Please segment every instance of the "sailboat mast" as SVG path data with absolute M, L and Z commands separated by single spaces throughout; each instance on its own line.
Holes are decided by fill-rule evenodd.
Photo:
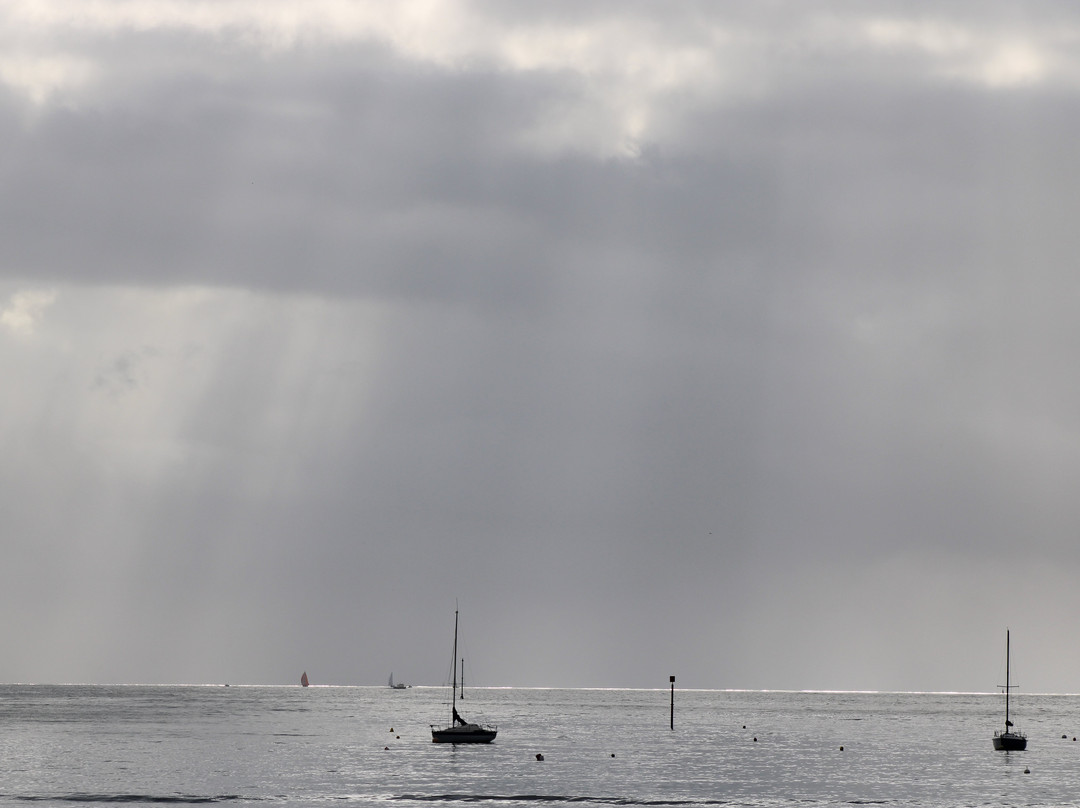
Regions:
M 451 727 L 455 724 L 456 708 L 457 677 L 457 651 L 458 629 L 458 611 L 456 608 L 455 613 L 454 645 L 453 649 L 452 702 Z
M 1005 720 L 1006 732 L 1010 726 L 1009 715 L 1010 670 L 1011 668 L 1010 661 L 1010 634 L 1007 628 L 1007 662 L 1006 677 L 1005 700 Z

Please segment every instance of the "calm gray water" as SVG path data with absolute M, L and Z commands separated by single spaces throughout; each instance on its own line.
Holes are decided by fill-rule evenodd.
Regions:
M 500 725 L 499 737 L 492 746 L 458 747 L 431 744 L 428 726 L 443 719 L 445 690 L 341 687 L 0 686 L 0 802 L 5 804 L 90 805 L 136 804 L 385 805 L 394 808 L 470 805 L 651 805 L 812 806 L 872 804 L 890 806 L 1060 806 L 1080 798 L 1080 696 L 1017 696 L 1013 705 L 1030 740 L 1027 753 L 994 753 L 990 737 L 1001 722 L 999 696 L 943 694 L 851 694 L 676 691 L 675 731 L 669 730 L 669 693 L 665 690 L 478 689 L 466 694 L 463 713 Z

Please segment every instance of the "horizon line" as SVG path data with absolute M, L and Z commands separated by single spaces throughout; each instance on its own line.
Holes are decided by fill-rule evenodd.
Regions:
M 262 683 L 190 682 L 185 683 L 147 682 L 0 682 L 0 687 L 101 687 L 222 688 L 229 687 L 252 688 L 290 688 L 309 689 L 313 688 L 360 689 L 392 689 L 384 684 L 349 684 L 331 683 L 311 684 L 305 687 L 297 683 Z M 900 690 L 805 688 L 747 688 L 675 687 L 682 692 L 768 694 L 875 695 L 993 696 L 1001 696 L 999 691 L 944 690 L 940 691 Z M 473 685 L 470 690 L 535 690 L 669 692 L 670 687 L 590 686 L 499 685 Z M 1021 694 L 1028 696 L 1080 696 L 1078 692 L 1032 692 Z M 410 684 L 406 689 L 425 689 L 442 690 L 450 685 Z

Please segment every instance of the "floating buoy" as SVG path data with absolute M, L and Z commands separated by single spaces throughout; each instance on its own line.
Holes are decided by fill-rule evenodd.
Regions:
M 384 748 L 385 751 L 388 751 L 390 747 L 386 746 Z
M 537 761 L 543 761 L 544 757 L 541 753 L 537 753 L 535 757 Z
M 390 729 L 391 734 L 392 733 L 394 732 L 394 728 L 392 726 Z
M 754 737 L 753 738 L 753 742 L 757 742 L 758 740 L 756 736 Z
M 1025 768 L 1024 773 L 1026 774 L 1030 774 L 1030 770 L 1029 768 Z
M 400 739 L 400 736 L 398 735 L 397 734 L 396 739 Z
M 743 729 L 745 730 L 747 728 L 746 725 L 743 725 L 742 728 Z
M 1067 735 L 1062 734 L 1064 735 L 1060 736 L 1063 738 L 1061 739 L 1067 739 Z
M 841 745 L 839 748 L 839 751 L 844 751 L 844 746 Z
M 611 753 L 611 758 L 615 758 L 615 753 Z

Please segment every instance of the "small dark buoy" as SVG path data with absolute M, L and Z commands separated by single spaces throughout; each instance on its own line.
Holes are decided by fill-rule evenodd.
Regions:
M 386 746 L 384 748 L 385 751 L 388 751 L 390 747 Z
M 1075 736 L 1071 739 L 1075 742 L 1078 739 Z
M 1030 770 L 1029 768 L 1025 768 L 1024 773 L 1026 774 L 1030 774 Z
M 400 739 L 400 735 L 398 735 L 397 734 L 396 739 Z
M 841 745 L 839 748 L 839 751 L 844 751 L 844 746 Z
M 615 753 L 611 753 L 611 758 L 615 758 Z
M 742 728 L 743 729 L 745 730 L 747 728 L 746 725 L 743 725 Z
M 1062 734 L 1064 735 L 1060 736 L 1063 738 L 1061 739 L 1067 739 L 1067 735 Z
M 392 733 L 394 732 L 394 728 L 392 726 L 390 729 L 391 734 Z
M 536 760 L 539 761 L 543 761 L 544 757 L 541 753 L 537 753 L 536 756 Z
M 758 740 L 756 736 L 754 737 L 753 738 L 753 742 L 757 742 Z

